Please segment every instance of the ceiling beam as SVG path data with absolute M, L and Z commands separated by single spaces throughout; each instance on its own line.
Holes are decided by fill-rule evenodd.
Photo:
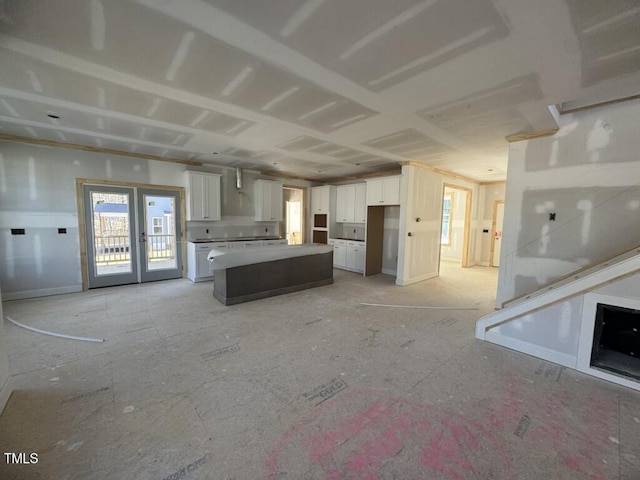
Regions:
M 155 155 L 124 151 L 120 150 L 83 145 L 70 143 L 60 142 L 52 140 L 41 139 L 5 134 L 0 133 L 0 140 L 39 145 L 57 148 L 61 148 L 77 150 L 95 153 L 99 153 L 158 161 L 174 163 L 192 166 L 203 166 L 202 162 L 165 157 Z
M 505 137 L 506 141 L 510 143 L 516 142 L 538 138 L 542 137 L 551 136 L 558 132 L 559 128 L 552 128 L 548 129 L 537 131 L 511 135 Z

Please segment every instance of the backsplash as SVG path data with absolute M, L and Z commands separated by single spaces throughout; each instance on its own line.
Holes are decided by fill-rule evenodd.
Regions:
M 343 223 L 338 225 L 338 233 L 340 233 L 340 225 L 342 225 L 342 234 L 337 236 L 343 238 L 348 238 L 358 240 L 365 240 L 366 230 L 364 224 L 359 224 Z M 334 236 L 332 233 L 332 237 Z
M 186 240 L 203 239 L 209 239 L 247 237 L 276 236 L 280 235 L 278 222 L 256 222 L 250 217 L 223 217 L 221 221 L 213 222 L 204 222 L 186 221 Z

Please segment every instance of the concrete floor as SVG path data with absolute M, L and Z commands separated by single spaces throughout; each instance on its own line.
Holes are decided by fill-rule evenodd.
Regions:
M 91 343 L 47 337 L 6 324 L 15 391 L 0 419 L 0 451 L 38 453 L 38 464 L 8 465 L 0 461 L 0 479 L 158 479 L 422 479 L 640 479 L 640 394 L 558 366 L 474 339 L 474 321 L 494 308 L 496 269 L 474 267 L 466 270 L 443 264 L 442 277 L 406 287 L 396 287 L 389 276 L 366 278 L 336 269 L 333 285 L 225 308 L 211 297 L 212 284 L 177 280 L 105 289 L 4 304 L 5 315 L 29 325 L 76 335 L 107 338 L 106 343 Z M 360 302 L 426 305 L 478 306 L 478 310 L 419 310 L 361 306 Z

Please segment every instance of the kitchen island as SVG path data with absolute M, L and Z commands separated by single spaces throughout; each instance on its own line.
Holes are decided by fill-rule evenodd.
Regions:
M 256 248 L 241 251 L 212 249 L 208 256 L 214 267 L 214 285 L 213 296 L 225 305 L 232 305 L 333 283 L 333 247 L 327 245 L 305 244 L 299 245 L 276 246 L 265 248 Z
M 194 282 L 208 281 L 213 280 L 214 272 L 212 266 L 207 259 L 208 254 L 211 249 L 235 249 L 265 247 L 278 246 L 287 244 L 287 240 L 276 236 L 263 236 L 261 237 L 230 237 L 212 238 L 192 239 L 188 241 L 187 248 L 187 278 Z

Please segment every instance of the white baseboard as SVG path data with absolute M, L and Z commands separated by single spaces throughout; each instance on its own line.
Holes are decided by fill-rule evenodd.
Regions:
M 438 272 L 432 272 L 421 276 L 410 279 L 402 279 L 398 277 L 396 278 L 396 282 L 395 282 L 397 285 L 404 286 L 430 279 L 438 276 Z
M 386 269 L 382 269 L 382 273 L 388 275 L 392 276 L 396 276 L 397 275 L 397 271 L 396 270 Z
M 440 260 L 442 262 L 459 264 L 460 265 L 462 264 L 462 260 L 461 258 L 449 257 L 441 257 Z
M 69 286 L 44 289 L 31 290 L 16 292 L 10 292 L 2 291 L 2 297 L 3 301 L 16 300 L 48 296 L 62 294 L 80 292 L 82 291 L 82 285 L 73 285 Z
M 12 392 L 11 383 L 11 377 L 9 376 L 4 383 L 0 389 L 0 414 L 1 414 L 8 401 L 10 396 Z
M 562 365 L 575 370 L 577 367 L 577 356 L 573 356 L 569 354 L 563 353 L 511 337 L 505 336 L 496 332 L 487 331 L 484 339 L 492 343 L 539 358 L 545 360 Z

